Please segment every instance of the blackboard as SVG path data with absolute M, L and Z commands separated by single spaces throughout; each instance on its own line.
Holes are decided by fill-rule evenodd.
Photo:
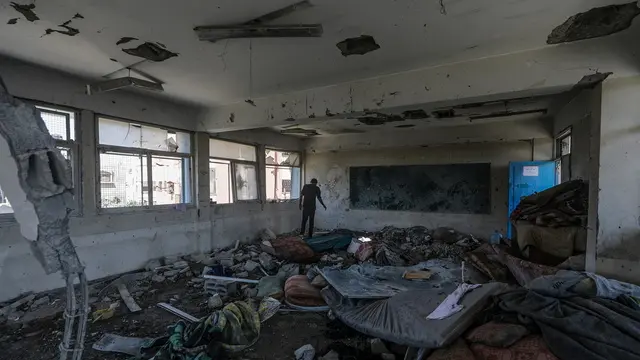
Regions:
M 491 172 L 489 163 L 468 164 L 424 165 L 394 166 L 350 167 L 349 171 L 350 181 L 350 198 L 351 208 L 443 213 L 476 214 L 489 214 L 491 210 Z

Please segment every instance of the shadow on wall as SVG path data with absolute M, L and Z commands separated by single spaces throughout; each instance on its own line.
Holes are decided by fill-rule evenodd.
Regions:
M 628 230 L 616 234 L 618 241 L 614 242 L 612 238 L 602 243 L 599 242 L 597 246 L 597 256 L 602 258 L 619 259 L 633 261 L 640 261 L 640 230 Z

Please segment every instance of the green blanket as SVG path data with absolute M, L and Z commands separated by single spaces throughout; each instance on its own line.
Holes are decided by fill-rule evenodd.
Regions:
M 142 349 L 142 354 L 156 354 L 151 357 L 143 356 L 152 360 L 212 360 L 224 352 L 235 352 L 243 350 L 256 342 L 260 333 L 261 321 L 259 312 L 252 309 L 250 305 L 244 302 L 235 302 L 227 305 L 221 310 L 216 312 L 196 323 L 190 324 L 181 321 L 169 328 L 169 336 L 157 339 L 150 345 Z

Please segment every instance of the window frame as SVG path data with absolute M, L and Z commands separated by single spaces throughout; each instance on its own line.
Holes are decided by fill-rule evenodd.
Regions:
M 302 180 L 303 178 L 303 152 L 298 150 L 299 151 L 280 149 L 273 147 L 264 147 L 265 153 L 263 154 L 264 158 L 265 167 L 264 171 L 265 177 L 265 186 L 266 188 L 266 175 L 267 169 L 272 168 L 278 169 L 279 168 L 287 168 L 292 169 L 292 175 L 293 173 L 293 168 L 298 168 L 300 175 L 300 187 L 297 191 L 299 195 L 304 185 Z M 299 166 L 289 165 L 272 165 L 266 163 L 266 151 L 271 151 L 293 153 L 297 153 L 299 157 Z M 269 199 L 265 187 L 265 191 L 266 201 L 272 203 L 282 203 L 295 202 L 299 201 L 299 197 L 297 198 L 283 199 Z M 293 194 L 295 189 L 291 188 L 291 194 Z
M 573 148 L 572 130 L 572 126 L 569 126 L 558 133 L 554 139 L 554 160 L 556 163 L 556 181 L 559 185 L 564 182 L 572 180 L 573 175 L 571 171 L 571 167 Z M 562 141 L 567 138 L 571 138 L 571 145 L 568 154 L 564 155 L 562 153 Z M 564 161 L 568 161 L 568 178 L 564 179 L 562 176 L 562 164 Z
M 36 107 L 38 114 L 42 111 L 68 116 L 68 113 L 72 113 L 74 117 L 73 127 L 74 135 L 74 140 L 70 138 L 71 129 L 70 122 L 70 115 L 67 119 L 67 140 L 59 140 L 54 138 L 56 148 L 61 148 L 68 149 L 71 158 L 70 164 L 72 168 L 72 176 L 74 195 L 74 199 L 73 203 L 75 208 L 71 211 L 70 216 L 75 217 L 79 217 L 83 216 L 83 211 L 81 165 L 81 134 L 80 117 L 81 111 L 80 109 L 67 106 L 62 106 L 46 102 L 25 98 L 15 97 L 26 104 Z M 0 214 L 0 224 L 7 223 L 12 224 L 17 223 L 13 212 L 12 213 Z
M 253 147 L 256 155 L 256 161 L 241 160 L 219 156 L 211 156 L 209 151 L 209 164 L 211 164 L 211 160 L 221 160 L 230 162 L 231 192 L 232 202 L 228 203 L 214 203 L 210 201 L 210 205 L 214 206 L 223 205 L 232 205 L 236 203 L 260 203 L 262 198 L 261 183 L 259 172 L 260 171 L 259 160 L 259 145 L 233 140 L 229 140 L 211 136 L 208 139 L 243 145 Z M 236 164 L 253 165 L 256 170 L 256 199 L 242 200 L 238 200 L 237 196 L 236 177 Z
M 196 205 L 194 179 L 194 163 L 195 159 L 194 152 L 194 134 L 192 131 L 139 121 L 122 118 L 96 113 L 94 117 L 95 131 L 94 137 L 95 141 L 96 163 L 95 174 L 96 172 L 96 200 L 96 208 L 98 213 L 121 213 L 136 212 L 152 210 L 163 210 L 174 209 L 179 205 L 184 205 L 188 208 L 194 208 Z M 108 153 L 142 155 L 146 157 L 146 177 L 148 189 L 148 205 L 125 207 L 112 207 L 106 208 L 102 207 L 101 172 L 100 155 Z M 104 145 L 100 144 L 99 123 L 100 119 L 116 121 L 132 124 L 138 124 L 170 131 L 188 133 L 190 141 L 190 149 L 189 153 L 172 152 L 110 145 Z M 153 186 L 152 166 L 153 162 L 153 156 L 188 159 L 190 164 L 188 173 L 189 177 L 188 182 L 186 178 L 187 172 L 183 172 L 183 189 L 189 182 L 189 194 L 191 201 L 188 203 L 153 205 L 153 191 L 149 191 Z

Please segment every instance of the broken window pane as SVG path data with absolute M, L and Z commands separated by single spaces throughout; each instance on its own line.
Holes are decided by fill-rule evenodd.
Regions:
M 296 152 L 290 152 L 278 151 L 266 149 L 265 154 L 266 165 L 279 165 L 296 166 L 300 166 L 300 154 Z
M 561 156 L 568 155 L 571 153 L 571 137 L 570 135 L 565 137 L 560 140 L 561 150 Z
M 99 118 L 99 144 L 106 145 L 144 149 L 167 152 L 190 153 L 191 149 L 190 145 L 191 137 L 189 133 L 183 132 L 172 131 L 158 127 L 136 124 L 123 121 Z
M 100 118 L 99 121 L 99 143 L 103 145 L 109 145 L 127 147 L 139 148 L 142 134 L 141 127 L 138 125 L 132 124 L 125 122 Z
M 146 168 L 146 156 L 138 154 L 106 153 L 100 154 L 100 183 L 101 193 L 100 204 L 102 208 L 130 207 L 143 206 L 148 204 L 148 192 L 143 198 L 143 186 L 147 183 Z
M 152 156 L 152 168 L 153 190 L 153 205 L 162 205 L 186 203 L 189 197 L 187 197 L 185 191 L 189 189 L 184 186 L 185 173 L 189 173 L 184 168 L 188 169 L 188 159 L 154 156 Z
M 300 153 L 281 151 L 266 149 L 265 154 L 266 171 L 265 182 L 267 200 L 279 200 L 298 199 L 300 194 L 301 162 L 301 158 Z
M 253 146 L 214 139 L 210 139 L 210 156 L 217 158 L 230 159 L 254 162 L 256 161 L 256 148 Z
M 65 114 L 57 113 L 40 110 L 39 112 L 50 134 L 54 139 L 59 140 L 68 140 L 67 130 L 69 121 L 68 120 L 69 115 Z
M 265 181 L 267 200 L 279 200 L 298 199 L 300 194 L 300 168 L 287 167 L 267 166 L 266 171 Z
M 257 200 L 258 198 L 257 186 L 256 169 L 255 165 L 245 164 L 235 164 L 235 180 L 236 192 L 237 200 Z
M 210 160 L 210 202 L 216 204 L 227 204 L 233 202 L 232 191 L 231 164 L 229 161 L 221 160 Z

